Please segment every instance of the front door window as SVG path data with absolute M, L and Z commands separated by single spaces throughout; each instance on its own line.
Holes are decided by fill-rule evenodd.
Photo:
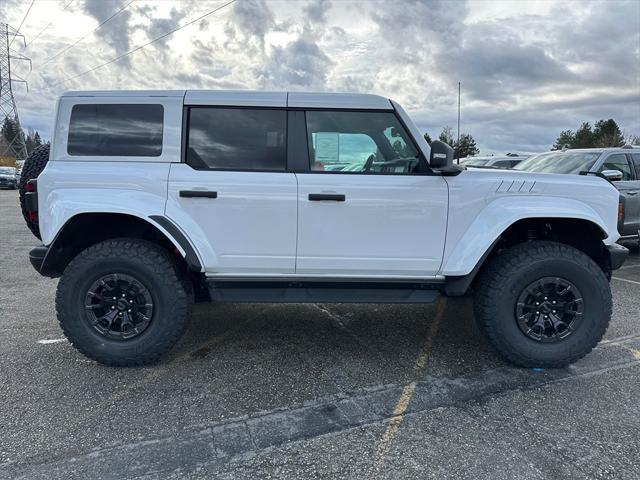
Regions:
M 410 174 L 418 171 L 419 161 L 418 151 L 405 130 L 392 112 L 352 112 L 330 111 L 307 111 L 306 116 L 311 168 L 313 172 L 330 172 L 372 174 Z

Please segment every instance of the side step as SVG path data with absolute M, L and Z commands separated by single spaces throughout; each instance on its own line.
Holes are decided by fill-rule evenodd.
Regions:
M 430 283 L 380 283 L 358 282 L 306 282 L 246 281 L 222 281 L 208 280 L 207 284 L 212 301 L 216 302 L 249 303 L 402 303 L 433 303 L 437 298 L 442 284 Z

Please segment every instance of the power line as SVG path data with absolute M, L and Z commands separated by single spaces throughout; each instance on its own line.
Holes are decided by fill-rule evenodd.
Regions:
M 106 62 L 76 75 L 67 78 L 49 87 L 52 88 L 65 83 L 71 80 L 92 72 L 98 69 L 115 62 L 152 44 L 186 27 L 191 25 L 220 10 L 234 3 L 237 0 L 232 0 L 224 4 L 185 24 L 178 27 L 144 44 L 137 47 Z
M 98 30 L 104 25 L 131 5 L 135 0 L 130 0 L 128 3 L 117 11 L 91 31 L 82 37 L 77 40 L 73 43 L 62 50 L 48 59 L 38 67 L 41 68 L 62 54 L 74 47 L 79 43 Z
M 41 35 L 43 32 L 49 28 L 70 5 L 76 1 L 77 0 L 70 0 L 64 7 L 61 12 L 42 29 L 40 31 L 31 41 L 29 45 L 31 46 Z
M 35 0 L 32 0 L 27 11 L 23 17 L 22 21 L 20 23 L 18 28 L 15 32 L 19 33 L 30 11 L 34 4 Z M 15 40 L 16 36 L 14 36 L 8 46 L 9 49 Z

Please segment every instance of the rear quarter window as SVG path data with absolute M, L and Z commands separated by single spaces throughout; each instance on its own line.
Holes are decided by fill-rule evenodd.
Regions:
M 78 104 L 72 107 L 67 145 L 67 154 L 74 156 L 116 156 L 155 157 L 160 156 L 162 152 L 164 107 L 158 104 Z

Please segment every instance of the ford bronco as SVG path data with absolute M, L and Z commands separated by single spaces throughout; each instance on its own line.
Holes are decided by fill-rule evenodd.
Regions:
M 27 225 L 44 243 L 30 251 L 30 261 L 41 275 L 60 278 L 56 296 L 57 317 L 66 336 L 79 351 L 103 364 L 124 366 L 152 363 L 173 346 L 186 328 L 193 301 L 236 302 L 292 302 L 417 303 L 434 301 L 438 295 L 457 296 L 474 293 L 476 322 L 496 350 L 509 361 L 528 367 L 560 367 L 583 357 L 601 340 L 611 318 L 612 300 L 608 278 L 624 261 L 627 251 L 618 244 L 619 192 L 602 176 L 573 176 L 453 166 L 451 147 L 438 141 L 429 146 L 402 107 L 392 100 L 371 94 L 174 91 L 68 92 L 58 100 L 51 144 L 35 150 L 26 162 L 20 186 L 21 202 Z

